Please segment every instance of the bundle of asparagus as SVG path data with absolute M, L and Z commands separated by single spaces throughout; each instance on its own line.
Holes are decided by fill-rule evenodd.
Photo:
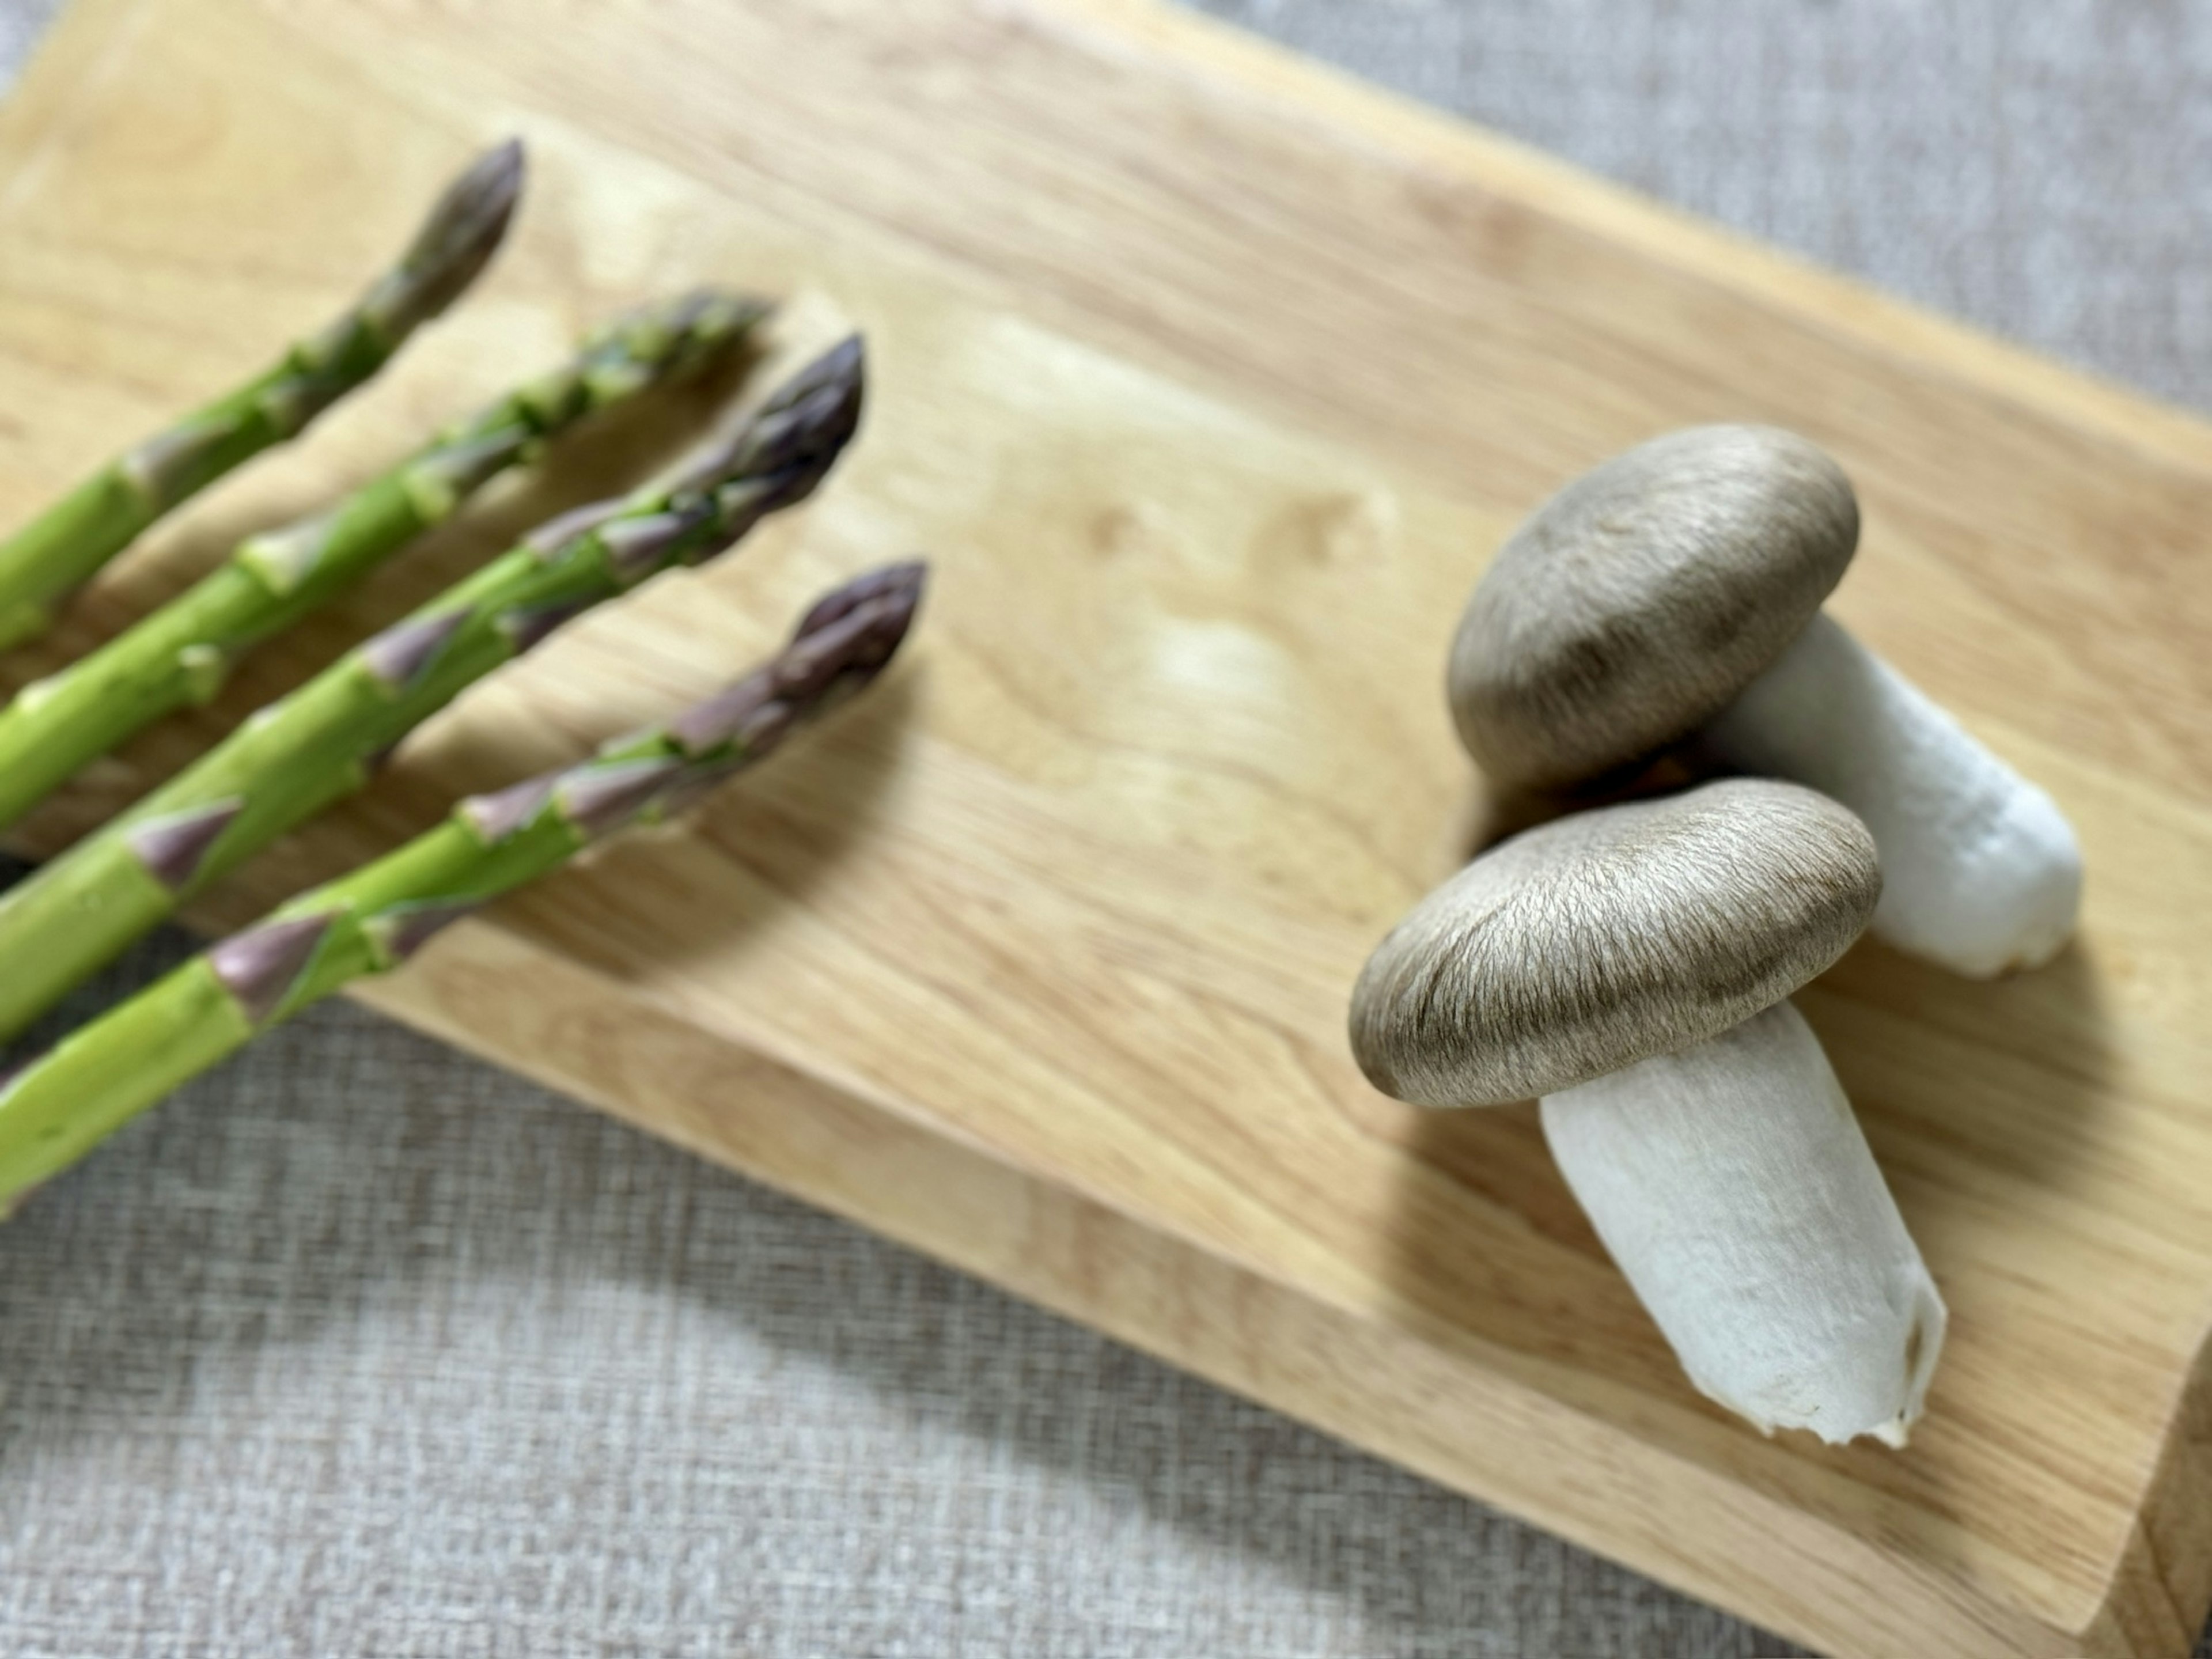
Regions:
M 855 337 L 821 355 L 662 475 L 627 496 L 565 513 L 245 723 L 185 770 L 0 896 L 0 1042 L 15 1036 L 84 977 L 269 842 L 357 787 L 420 721 L 575 616 L 672 567 L 699 564 L 733 544 L 765 516 L 810 496 L 858 428 L 864 354 Z M 80 1031 L 0 1084 L 0 1212 L 179 1082 L 351 977 L 394 968 L 455 915 L 552 867 L 612 828 L 675 813 L 883 667 L 907 631 L 921 590 L 921 565 L 872 572 L 818 601 L 780 655 L 703 705 L 565 771 L 463 804 L 446 824 L 349 876 L 298 898 Z M 208 699 L 239 654 L 307 615 L 570 424 L 707 363 L 754 332 L 764 306 L 705 291 L 633 313 L 588 340 L 572 362 L 451 428 L 329 511 L 246 541 L 198 586 L 77 663 L 23 690 L 0 714 L 0 828 L 95 757 L 161 715 Z M 155 517 L 368 377 L 415 326 L 453 300 L 487 259 L 512 211 L 522 161 L 512 144 L 488 155 L 450 189 L 408 256 L 348 314 L 266 375 L 120 459 L 0 549 L 0 635 L 35 631 L 58 600 Z
M 856 428 L 862 388 L 861 345 L 853 338 L 823 356 L 756 413 L 629 499 L 566 514 L 254 716 L 187 769 L 0 896 L 0 1040 L 13 1036 L 78 983 L 251 854 L 365 782 L 374 762 L 468 685 L 538 642 L 563 623 L 674 564 L 696 564 L 730 546 L 765 515 L 809 495 Z

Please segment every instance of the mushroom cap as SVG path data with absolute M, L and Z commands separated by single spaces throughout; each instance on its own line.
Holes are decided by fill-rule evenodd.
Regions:
M 1349 1024 L 1352 1051 L 1370 1081 L 1389 1096 L 1431 1107 L 1497 1104 L 1556 1091 L 1714 1037 L 1779 1001 L 1832 963 L 1868 926 L 1882 884 L 1872 836 L 1854 813 L 1797 784 L 1729 778 L 1667 798 L 1582 812 L 1522 833 L 1480 857 L 1419 903 L 1376 949 L 1353 989 Z
M 1513 789 L 1553 789 L 1593 778 L 1677 741 L 1721 709 L 1781 654 L 1839 580 L 1856 548 L 1859 520 L 1853 488 L 1838 465 L 1808 441 L 1776 428 L 1718 424 L 1677 431 L 1633 448 L 1568 484 L 1528 518 L 1501 549 L 1470 599 L 1451 649 L 1448 693 L 1462 740 L 1494 783 Z

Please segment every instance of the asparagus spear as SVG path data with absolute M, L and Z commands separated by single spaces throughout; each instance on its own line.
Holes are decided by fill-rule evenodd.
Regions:
M 43 633 L 59 603 L 156 520 L 199 490 L 262 451 L 299 433 L 322 410 L 377 373 L 418 325 L 441 313 L 478 276 L 503 236 L 522 185 L 525 162 L 520 143 L 512 140 L 483 155 L 443 192 L 400 260 L 374 283 L 354 307 L 319 333 L 294 343 L 274 368 L 116 459 L 0 544 L 0 650 Z
M 328 512 L 249 539 L 191 589 L 76 665 L 24 688 L 0 714 L 0 829 L 13 823 L 80 769 L 161 716 L 213 697 L 233 662 L 253 644 L 295 623 L 425 530 L 453 514 L 473 492 L 581 417 L 699 366 L 748 334 L 766 313 L 758 302 L 706 290 L 636 313 L 598 332 L 568 364 L 516 390 L 447 432 Z
M 444 823 L 379 860 L 295 898 L 247 930 L 227 939 L 34 1060 L 0 1087 L 0 1214 L 187 1079 L 352 979 L 398 967 L 443 927 L 498 895 L 550 872 L 597 839 L 627 824 L 669 817 L 774 748 L 793 726 L 876 678 L 905 635 L 920 599 L 925 569 L 915 562 L 876 571 L 822 600 L 778 657 L 665 726 L 616 744 L 586 763 L 461 804 Z
M 362 784 L 374 763 L 466 686 L 520 653 L 576 614 L 675 564 L 696 564 L 730 546 L 764 515 L 809 495 L 858 425 L 863 357 L 856 337 L 819 357 L 752 416 L 628 500 L 566 514 L 252 719 L 174 779 L 0 896 L 0 1041 L 10 1036 L 196 892 L 276 837 Z

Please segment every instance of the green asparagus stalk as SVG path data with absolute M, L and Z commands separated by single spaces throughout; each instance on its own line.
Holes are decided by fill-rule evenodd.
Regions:
M 0 1214 L 187 1079 L 351 980 L 399 966 L 442 927 L 499 895 L 551 872 L 592 842 L 625 825 L 670 817 L 775 747 L 793 726 L 875 678 L 905 636 L 920 599 L 924 568 L 918 562 L 881 569 L 827 596 L 775 659 L 665 726 L 610 747 L 591 761 L 460 805 L 445 822 L 384 858 L 292 900 L 252 927 L 224 940 L 32 1061 L 0 1088 Z
M 570 617 L 676 564 L 696 564 L 730 546 L 765 515 L 809 495 L 857 427 L 863 379 L 861 345 L 853 338 L 815 361 L 756 414 L 629 499 L 566 514 L 256 715 L 170 782 L 0 895 L 0 1038 L 12 1037 L 68 991 L 207 885 L 276 837 L 362 785 L 374 764 L 416 726 L 472 683 L 530 647 Z
M 709 290 L 641 311 L 599 331 L 568 364 L 518 389 L 445 433 L 330 511 L 244 541 L 227 562 L 178 599 L 79 662 L 25 688 L 0 714 L 0 829 L 13 823 L 76 771 L 161 716 L 211 699 L 233 665 L 250 647 L 299 621 L 424 531 L 452 516 L 474 492 L 578 420 L 702 365 L 744 338 L 766 313 L 757 302 Z
M 505 234 L 524 179 L 520 143 L 511 140 L 481 156 L 444 191 L 400 260 L 378 279 L 353 307 L 319 333 L 295 343 L 275 367 L 114 459 L 0 545 L 0 650 L 43 633 L 58 604 L 161 515 L 258 453 L 301 432 L 318 414 L 377 373 L 419 325 L 436 316 L 463 293 L 483 269 Z

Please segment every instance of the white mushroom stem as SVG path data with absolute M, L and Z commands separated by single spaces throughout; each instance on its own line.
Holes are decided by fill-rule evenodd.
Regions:
M 2074 831 L 2052 799 L 1984 748 L 1948 714 L 1822 612 L 1781 657 L 1700 732 L 1701 743 L 1717 759 L 1746 771 L 1796 781 L 1825 793 L 1857 813 L 1875 836 L 1885 884 L 1870 931 L 1891 945 L 1968 976 L 1986 977 L 2045 963 L 2060 950 L 2075 926 L 2081 890 L 2081 858 Z
M 1802 1427 L 1837 1444 L 1864 1433 L 1900 1447 L 1921 1410 L 1946 1329 L 1946 1310 L 1816 1036 L 1787 1000 L 1714 1039 L 1542 1097 L 1542 1124 L 1555 1158 L 1603 1242 L 1700 1391 L 1766 1431 Z

